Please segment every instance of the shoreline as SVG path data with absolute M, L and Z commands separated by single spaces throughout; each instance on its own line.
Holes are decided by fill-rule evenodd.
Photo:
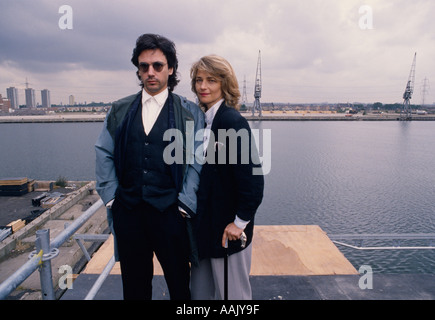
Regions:
M 302 114 L 288 113 L 265 113 L 260 117 L 257 115 L 253 116 L 248 113 L 240 113 L 249 121 L 400 121 L 400 114 L 376 114 L 362 115 L 358 114 L 350 116 L 345 114 L 331 114 L 309 113 Z M 63 114 L 46 115 L 0 116 L 0 123 L 64 123 L 87 122 L 104 122 L 107 113 L 95 114 L 88 114 L 82 113 L 78 114 L 62 113 Z M 412 119 L 408 121 L 435 121 L 435 115 L 412 115 Z

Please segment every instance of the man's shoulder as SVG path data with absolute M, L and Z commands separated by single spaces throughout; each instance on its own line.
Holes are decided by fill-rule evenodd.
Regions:
M 193 102 L 189 100 L 185 97 L 174 93 L 172 93 L 175 101 L 179 100 L 178 101 L 180 105 L 183 109 L 189 111 L 196 119 L 196 117 L 200 117 L 203 118 L 203 112 L 196 103 Z
M 198 107 L 195 103 L 189 100 L 185 97 L 178 94 L 172 92 L 172 94 L 175 100 L 178 101 L 181 105 L 182 106 L 186 108 L 187 107 Z
M 112 108 L 114 108 L 116 109 L 131 105 L 135 100 L 141 92 L 139 92 L 122 98 L 112 103 Z
M 127 113 L 130 107 L 133 103 L 138 97 L 141 93 L 141 92 L 135 94 L 127 96 L 116 101 L 112 103 L 112 106 L 110 112 L 110 116 L 116 119 L 116 122 L 121 122 L 124 117 Z
M 127 96 L 116 101 L 112 103 L 112 106 L 109 113 L 107 120 L 107 128 L 112 136 L 113 137 L 115 136 L 115 132 L 118 127 L 122 122 L 128 111 L 130 107 L 133 103 L 138 97 L 142 93 L 140 92 L 135 94 Z

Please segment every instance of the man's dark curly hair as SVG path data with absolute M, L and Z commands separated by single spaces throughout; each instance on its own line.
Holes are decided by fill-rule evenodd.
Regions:
M 168 83 L 168 89 L 172 92 L 178 83 L 179 81 L 177 77 L 178 61 L 176 54 L 175 44 L 168 39 L 162 36 L 155 34 L 143 34 L 138 38 L 136 42 L 136 46 L 133 51 L 131 62 L 138 68 L 138 58 L 141 53 L 145 50 L 151 50 L 160 49 L 166 57 L 168 64 L 168 68 L 173 68 L 173 73 L 169 76 Z M 140 81 L 141 79 L 138 70 L 136 73 Z M 143 84 L 141 80 L 141 85 L 143 88 Z

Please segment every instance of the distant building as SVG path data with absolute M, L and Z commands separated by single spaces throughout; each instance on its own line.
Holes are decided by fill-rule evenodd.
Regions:
M 6 89 L 7 91 L 7 98 L 9 99 L 11 106 L 11 108 L 15 109 L 19 109 L 18 92 L 17 88 L 13 87 L 11 87 Z
M 69 98 L 69 104 L 70 106 L 74 106 L 75 104 L 75 100 L 73 95 L 70 95 Z
M 41 90 L 42 106 L 44 108 L 50 108 L 51 106 L 50 91 L 47 89 L 43 89 L 45 90 Z
M 0 93 L 0 112 L 3 112 L 8 113 L 10 108 L 11 108 L 10 100 L 6 99 L 3 99 L 2 95 Z
M 35 108 L 36 106 L 35 94 L 35 90 L 31 88 L 26 88 L 25 91 L 26 103 L 26 107 L 29 108 Z

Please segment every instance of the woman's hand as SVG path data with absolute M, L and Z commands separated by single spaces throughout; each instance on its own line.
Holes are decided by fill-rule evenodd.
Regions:
M 233 221 L 232 223 L 228 224 L 224 231 L 222 239 L 222 247 L 226 248 L 227 246 L 227 240 L 234 241 L 240 239 L 241 236 L 243 232 L 243 229 L 238 228 Z

